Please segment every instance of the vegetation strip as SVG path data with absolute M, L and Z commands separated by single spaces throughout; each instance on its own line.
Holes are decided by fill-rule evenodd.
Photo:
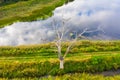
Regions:
M 18 1 L 14 0 L 16 1 L 12 0 L 7 0 L 9 1 L 4 0 L 7 2 L 1 2 L 0 5 L 0 28 L 2 28 L 4 26 L 12 24 L 14 22 L 29 21 L 33 21 L 37 20 L 46 19 L 47 17 L 52 15 L 52 11 L 57 7 L 63 5 L 65 2 L 66 4 L 68 0 L 16 0 Z M 72 1 L 74 0 L 69 0 Z
M 16 62 L 18 61 L 11 63 L 2 63 L 1 61 L 0 66 L 0 77 L 7 78 L 13 78 L 30 77 L 38 77 L 48 75 L 62 75 L 68 73 L 73 73 L 78 72 L 82 73 L 84 72 L 93 73 L 106 71 L 111 70 L 116 70 L 120 68 L 120 55 L 118 54 L 119 55 L 107 56 L 93 56 L 89 59 L 82 60 L 78 61 L 71 60 L 65 61 L 65 66 L 64 70 L 60 70 L 59 67 L 59 62 L 48 62 L 50 61 L 41 62 L 37 61 L 39 62 L 34 61 L 36 62 Z
M 59 62 L 57 58 L 57 55 L 55 46 L 51 43 L 46 44 L 42 45 L 38 45 L 22 46 L 18 46 L 12 47 L 8 46 L 0 47 L 0 77 L 3 78 L 13 79 L 14 78 L 40 78 L 41 76 L 52 75 L 50 76 L 63 75 L 69 73 L 91 73 L 102 72 L 112 70 L 114 71 L 120 69 L 120 56 L 119 52 L 120 46 L 120 41 L 82 41 L 78 41 L 71 50 L 72 51 L 68 54 L 66 59 L 64 63 L 65 67 L 64 70 L 60 70 L 59 67 Z M 70 42 L 65 42 L 64 45 L 63 51 L 64 53 L 64 48 L 66 48 L 69 43 Z M 76 52 L 74 51 L 77 50 Z
M 45 44 L 37 45 L 19 46 L 12 47 L 8 46 L 1 46 L 0 49 L 0 56 L 9 57 L 16 56 L 17 58 L 17 56 L 21 57 L 22 55 L 22 57 L 37 56 L 35 55 L 50 57 L 48 56 L 53 57 L 57 57 L 57 50 L 54 44 L 55 43 L 49 43 Z M 91 41 L 87 40 L 85 41 L 77 41 L 73 47 L 70 51 L 70 52 L 67 56 L 73 55 L 77 55 L 83 53 L 91 53 L 91 54 L 95 52 L 99 52 L 97 53 L 103 52 L 101 53 L 108 51 L 108 53 L 112 53 L 109 51 L 113 51 L 117 52 L 118 51 L 119 53 L 120 49 L 120 41 Z M 65 42 L 63 46 L 64 46 L 62 50 L 62 52 L 65 52 L 65 50 L 70 43 L 69 42 Z

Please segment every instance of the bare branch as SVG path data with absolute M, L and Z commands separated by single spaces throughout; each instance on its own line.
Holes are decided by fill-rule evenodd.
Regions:
M 64 46 L 63 47 L 63 42 L 67 40 L 62 39 L 66 37 L 65 36 L 68 32 L 69 34 L 71 30 L 69 30 L 66 26 L 66 22 L 70 20 L 72 18 L 66 19 L 64 19 L 62 14 L 62 21 L 61 19 L 62 22 L 61 23 L 57 23 L 57 22 L 54 17 L 53 20 L 52 26 L 56 35 L 55 45 L 56 45 L 58 53 L 58 57 L 60 61 L 60 68 L 64 69 L 63 68 L 63 63 L 64 59 L 67 55 L 73 46 L 74 44 L 75 46 L 75 42 L 80 38 L 85 38 L 86 40 L 86 37 L 82 35 L 84 35 L 86 33 L 90 33 L 98 31 L 103 31 L 103 30 L 100 25 L 97 29 L 93 30 L 88 30 L 88 28 L 86 28 L 80 33 L 78 35 L 76 31 L 75 33 L 73 32 L 74 33 L 70 35 L 72 35 L 71 38 L 72 39 L 69 43 L 63 56 L 62 53 L 62 49 Z
M 67 21 L 68 21 L 72 18 L 66 19 L 64 19 L 63 16 L 62 14 L 62 18 L 61 22 L 62 20 L 61 24 L 60 29 L 58 24 L 55 23 L 57 23 L 55 19 L 53 19 L 53 21 L 52 25 L 56 35 L 57 40 L 56 38 L 55 44 L 58 50 L 58 56 L 59 58 L 62 57 L 62 46 L 63 48 L 62 44 L 63 40 L 65 34 L 69 32 L 70 30 L 66 28 L 66 25 L 65 25 Z M 76 33 L 75 37 L 76 38 L 72 40 L 68 46 L 63 56 L 64 59 L 69 52 L 71 48 L 78 39 L 79 38 L 85 38 L 86 40 L 86 37 L 82 35 L 84 35 L 86 33 L 90 33 L 98 31 L 103 31 L 103 28 L 102 30 L 101 26 L 102 25 L 98 26 L 98 28 L 94 30 L 88 30 L 88 28 L 86 28 L 79 34 Z
M 52 26 L 56 34 L 58 39 L 60 39 L 60 35 L 56 24 L 55 25 L 56 22 L 54 18 L 53 17 L 53 21 Z
M 77 40 L 77 39 L 81 37 L 82 38 L 86 38 L 86 37 L 82 35 L 85 33 L 89 33 L 99 31 L 99 28 L 95 30 L 88 31 L 88 28 L 86 28 L 82 31 L 84 32 L 81 32 L 78 36 L 76 33 L 76 37 L 69 46 L 68 46 L 66 51 L 63 57 L 64 59 L 68 53 L 69 53 L 70 49 Z
M 68 46 L 64 55 L 63 58 L 65 58 L 68 53 L 69 53 L 70 49 L 76 41 L 77 39 L 76 37 L 76 39 L 72 41 L 72 43 Z
M 77 36 L 80 37 L 85 33 L 87 32 L 88 28 L 86 28 L 82 31 L 84 32 L 82 32 Z

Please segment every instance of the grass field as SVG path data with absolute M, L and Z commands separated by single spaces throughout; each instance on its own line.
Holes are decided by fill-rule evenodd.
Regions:
M 120 69 L 120 41 L 78 41 L 71 50 L 70 52 L 65 59 L 65 66 L 64 70 L 60 70 L 59 67 L 59 61 L 57 57 L 56 47 L 55 47 L 53 43 L 50 43 L 41 45 L 37 45 L 17 46 L 13 47 L 9 46 L 1 46 L 0 49 L 0 78 L 4 80 L 10 79 L 25 80 L 27 79 L 32 80 L 30 79 L 36 80 L 40 79 L 47 80 L 53 80 L 53 78 L 56 80 L 80 80 L 97 80 L 95 79 L 102 80 L 119 80 L 120 78 L 119 74 L 118 76 L 105 77 L 102 75 L 92 75 L 92 78 L 90 74 L 93 73 L 94 73 L 112 70 L 114 71 L 118 69 Z M 69 45 L 69 43 L 64 43 L 63 53 L 65 50 L 67 45 Z M 45 78 L 40 78 L 44 76 L 49 76 L 48 78 L 44 77 Z M 67 73 L 72 73 L 71 75 Z
M 52 77 L 54 76 L 46 76 L 43 78 L 15 78 L 11 80 L 120 80 L 120 75 L 113 76 L 109 76 L 108 78 L 108 76 L 106 77 L 102 75 L 93 75 L 84 73 L 80 74 L 81 73 L 77 73 L 73 74 L 68 74 L 60 76 Z M 0 78 L 0 80 L 8 80 L 10 79 L 4 78 Z
M 52 15 L 52 11 L 57 7 L 62 5 L 68 1 L 68 0 L 8 0 L 8 2 L 4 3 L 6 2 L 0 2 L 0 28 L 4 27 L 5 26 L 14 23 L 12 22 L 25 21 L 30 21 L 39 20 L 47 18 L 47 17 Z M 71 1 L 73 0 L 70 0 Z
M 0 80 L 120 80 L 120 73 L 119 75 L 111 76 L 107 76 L 107 77 L 101 74 L 95 74 L 97 73 L 101 73 L 105 71 L 115 71 L 120 70 L 120 41 L 98 41 L 80 40 L 82 41 L 77 41 L 71 49 L 64 62 L 64 69 L 59 69 L 59 60 L 57 54 L 57 49 L 53 42 L 45 44 L 30 45 L 12 46 L 0 46 Z M 0 0 L 0 28 L 4 27 L 4 26 L 12 24 L 13 22 L 24 21 L 33 21 L 37 20 L 46 19 L 47 17 L 52 15 L 52 11 L 57 7 L 63 5 L 63 4 L 69 2 L 66 0 L 8 0 L 8 2 L 2 2 L 2 0 Z M 66 42 L 64 43 L 63 44 L 62 53 L 64 53 L 67 47 L 70 43 L 71 42 Z M 74 0 L 68 0 L 72 1 Z

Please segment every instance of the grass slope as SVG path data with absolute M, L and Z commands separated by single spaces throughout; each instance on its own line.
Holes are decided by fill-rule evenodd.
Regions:
M 71 50 L 70 52 L 65 59 L 65 66 L 64 70 L 60 70 L 59 67 L 59 62 L 57 56 L 56 48 L 53 43 L 51 43 L 40 45 L 21 46 L 12 47 L 8 46 L 0 47 L 0 78 L 3 79 L 23 79 L 30 78 L 30 80 L 33 78 L 33 80 L 40 78 L 41 76 L 56 75 L 61 75 L 69 73 L 82 73 L 86 72 L 87 73 L 92 73 L 101 72 L 109 70 L 115 70 L 120 69 L 120 41 L 78 41 Z M 71 77 L 69 75 L 66 75 L 62 76 L 58 76 L 56 80 L 63 80 L 64 77 L 67 80 L 69 80 Z M 94 80 L 96 79 L 94 75 L 90 78 L 88 74 L 86 74 L 86 76 L 85 80 L 95 78 Z M 66 47 L 69 43 L 65 42 L 67 43 L 64 43 L 63 53 L 66 48 Z M 84 80 L 84 77 L 79 74 L 76 74 L 80 76 L 76 77 L 79 78 L 83 78 L 83 80 Z M 73 74 L 72 80 L 77 76 Z M 54 77 L 49 77 L 49 79 L 47 80 L 50 80 Z M 108 78 L 105 78 L 103 77 L 103 80 L 104 80 Z M 101 76 L 97 76 L 98 78 Z M 117 77 L 114 78 L 117 79 Z M 111 79 L 113 78 L 112 76 Z
M 22 21 L 31 21 L 43 19 L 47 18 L 47 17 L 52 15 L 52 9 L 53 11 L 56 7 L 60 6 L 68 1 L 68 0 L 17 0 L 11 1 L 13 0 L 8 0 L 8 2 L 0 2 L 0 28 L 1 28 L 6 25 L 12 24 L 13 22 Z M 70 0 L 71 1 L 73 0 Z
M 120 80 L 120 75 L 112 76 L 104 77 L 106 76 L 100 75 L 92 75 L 84 73 L 82 74 L 76 73 L 74 74 L 68 74 L 60 76 L 53 76 L 55 77 L 51 76 L 50 76 L 42 78 L 14 78 L 11 80 Z M 0 78 L 0 80 L 10 80 L 7 78 Z
M 54 77 L 50 76 L 47 78 L 43 78 L 40 80 L 120 80 L 120 75 L 114 76 L 104 77 L 106 76 L 100 75 L 92 75 L 84 73 L 82 74 L 74 73 L 76 74 L 70 74 L 72 75 L 69 74 L 61 76 L 58 76 Z M 36 78 L 36 80 L 37 80 L 37 79 Z

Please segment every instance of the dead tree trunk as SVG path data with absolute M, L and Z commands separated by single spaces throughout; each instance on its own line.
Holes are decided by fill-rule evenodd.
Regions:
M 62 56 L 59 58 L 60 64 L 60 69 L 64 69 L 64 58 Z
M 66 34 L 69 33 L 70 33 L 70 32 L 69 28 L 65 27 L 68 25 L 66 25 L 66 21 L 70 20 L 68 19 L 64 19 L 62 15 L 62 17 L 61 24 L 59 21 L 60 25 L 58 24 L 55 18 L 53 18 L 53 22 L 52 25 L 55 35 L 55 44 L 57 48 L 58 54 L 58 58 L 60 62 L 60 69 L 64 69 L 64 60 L 66 56 L 69 52 L 71 49 L 71 48 L 75 43 L 78 39 L 78 38 L 83 37 L 84 32 L 85 33 L 89 33 L 97 31 L 100 31 L 101 29 L 99 26 L 98 29 L 90 31 L 90 30 L 87 29 L 89 28 L 85 28 L 81 33 L 77 34 L 77 32 L 75 32 L 75 36 L 71 41 L 69 45 L 68 45 L 66 50 L 64 54 L 62 54 L 63 45 L 62 47 L 63 42 L 67 41 L 64 39 Z

